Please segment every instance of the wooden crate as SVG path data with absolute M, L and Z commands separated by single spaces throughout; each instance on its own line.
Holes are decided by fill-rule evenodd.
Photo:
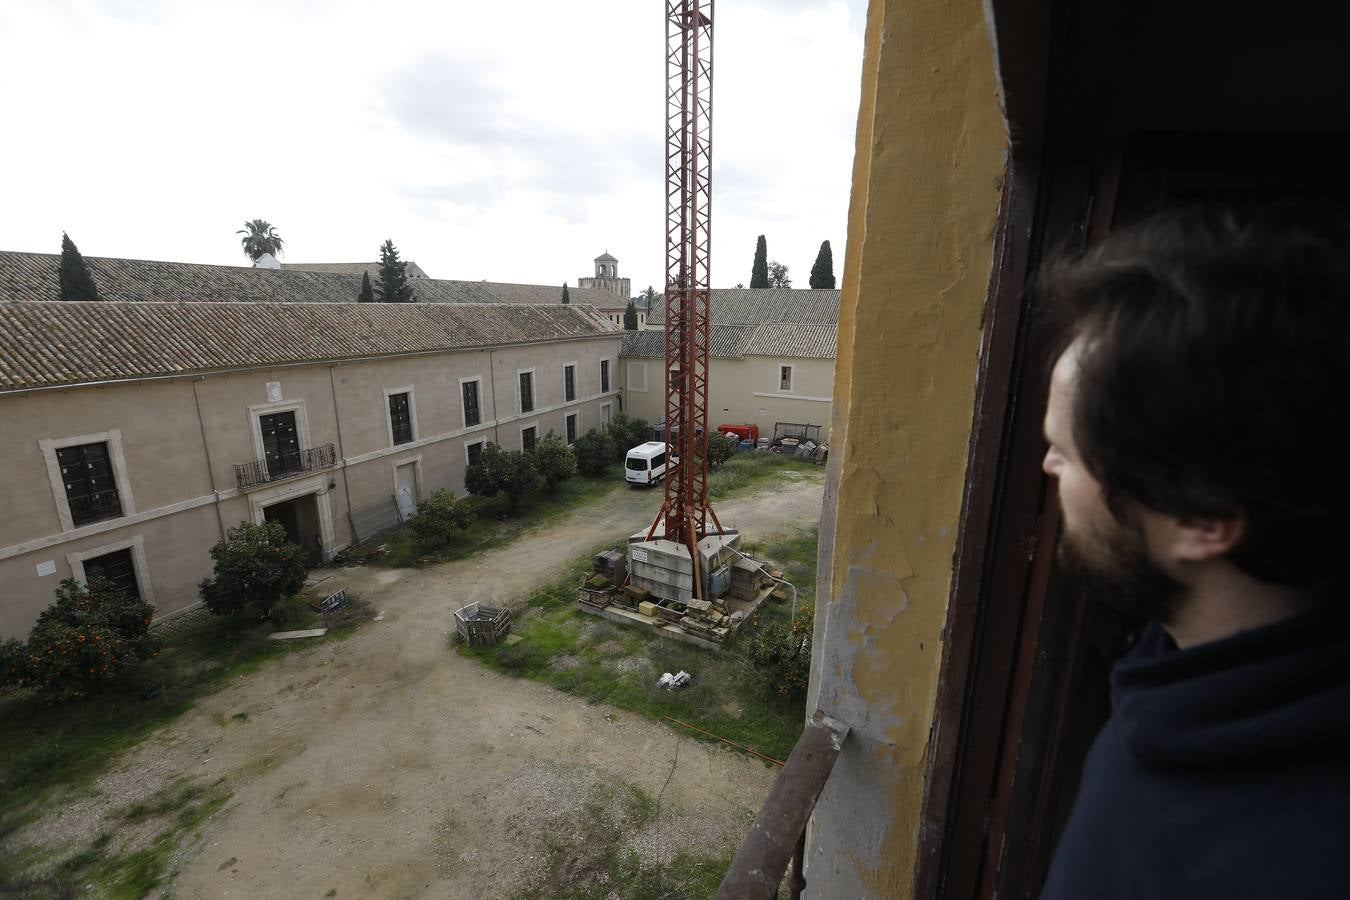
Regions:
M 503 638 L 510 628 L 510 613 L 507 609 L 487 606 L 475 601 L 455 611 L 456 630 L 461 639 L 472 646 L 495 644 Z

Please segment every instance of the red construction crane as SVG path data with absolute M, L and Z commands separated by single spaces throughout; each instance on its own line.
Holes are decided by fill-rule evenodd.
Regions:
M 661 537 L 687 547 L 697 569 L 697 543 L 709 533 L 720 534 L 723 530 L 707 500 L 707 422 L 710 333 L 711 196 L 713 0 L 667 0 L 667 56 L 666 245 L 667 273 L 665 291 L 665 437 L 668 461 L 663 506 L 646 538 Z M 710 516 L 716 529 L 710 533 L 706 523 Z M 696 597 L 701 592 L 698 577 L 694 578 Z

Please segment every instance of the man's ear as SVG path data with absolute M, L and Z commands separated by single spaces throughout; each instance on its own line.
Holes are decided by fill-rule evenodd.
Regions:
M 1245 536 L 1247 525 L 1245 516 L 1239 515 L 1223 518 L 1209 518 L 1187 517 L 1175 520 L 1170 543 L 1173 557 L 1180 562 L 1203 562 L 1227 555 Z

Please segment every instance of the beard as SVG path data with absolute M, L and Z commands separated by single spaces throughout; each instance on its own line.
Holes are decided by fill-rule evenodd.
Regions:
M 1057 556 L 1063 572 L 1089 599 L 1101 602 L 1128 616 L 1165 625 L 1171 624 L 1186 595 L 1186 586 L 1172 577 L 1151 558 L 1142 529 L 1136 523 L 1120 523 L 1108 532 L 1073 533 L 1066 528 L 1060 540 Z

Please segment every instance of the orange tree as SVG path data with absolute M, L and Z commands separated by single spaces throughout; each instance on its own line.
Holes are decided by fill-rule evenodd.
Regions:
M 8 641 L 1 653 L 0 677 L 7 685 L 34 687 L 51 701 L 83 700 L 157 650 L 148 629 L 154 610 L 148 602 L 130 597 L 110 581 L 95 576 L 86 587 L 71 579 L 64 580 L 56 592 L 56 601 L 40 615 L 26 642 Z
M 210 551 L 214 564 L 214 577 L 203 580 L 199 586 L 199 593 L 208 610 L 218 615 L 234 614 L 252 606 L 265 616 L 277 602 L 296 593 L 304 583 L 305 571 L 301 548 L 287 540 L 283 526 L 277 522 L 258 524 L 243 522 L 228 530 L 226 539 L 215 544 Z

